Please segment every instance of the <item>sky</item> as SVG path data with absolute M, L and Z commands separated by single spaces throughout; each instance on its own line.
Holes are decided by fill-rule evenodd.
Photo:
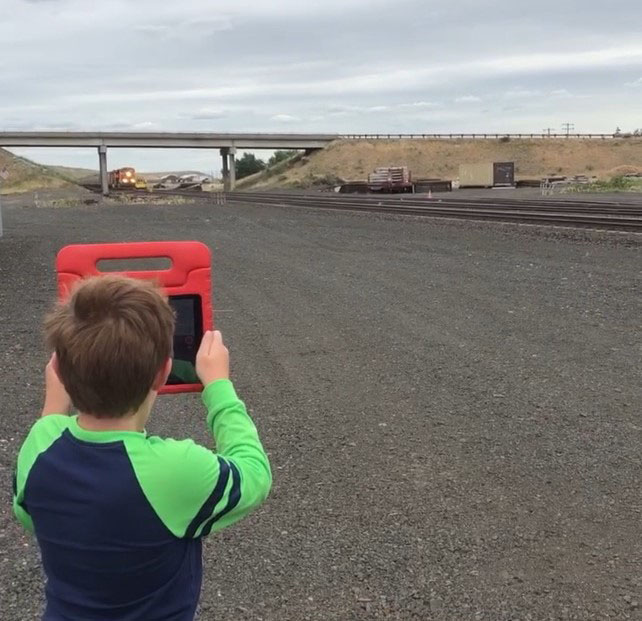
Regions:
M 642 3 L 638 0 L 497 1 L 461 0 L 183 0 L 177 2 L 145 0 L 0 0 L 0 130 L 45 130 L 384 133 L 487 132 L 540 132 L 546 127 L 560 132 L 563 122 L 573 123 L 578 132 L 612 132 L 619 126 L 624 132 L 642 127 Z M 216 151 L 130 150 L 109 150 L 109 167 L 132 165 L 141 170 L 199 169 L 208 172 L 221 169 Z M 97 168 L 97 155 L 93 149 L 14 149 L 40 162 Z

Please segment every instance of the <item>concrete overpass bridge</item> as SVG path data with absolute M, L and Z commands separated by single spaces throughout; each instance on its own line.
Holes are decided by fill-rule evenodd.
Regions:
M 216 133 L 116 132 L 64 132 L 0 132 L 0 147 L 79 147 L 96 148 L 98 152 L 100 176 L 103 194 L 108 194 L 107 155 L 108 148 L 164 148 L 219 149 L 222 159 L 223 179 L 226 191 L 235 188 L 235 157 L 237 149 L 296 149 L 310 151 L 321 149 L 340 136 L 331 134 L 284 134 Z

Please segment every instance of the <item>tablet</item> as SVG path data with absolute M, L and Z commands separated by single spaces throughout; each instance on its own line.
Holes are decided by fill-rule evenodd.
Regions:
M 168 385 L 194 384 L 199 382 L 195 367 L 196 354 L 202 340 L 203 334 L 202 300 L 200 295 L 169 295 L 169 302 L 176 315 L 176 320 L 173 347 L 173 358 L 172 369 L 167 382 Z
M 64 300 L 69 294 L 75 282 L 83 278 L 103 273 L 103 261 L 116 261 L 116 269 L 110 273 L 119 273 L 135 278 L 154 280 L 162 287 L 176 315 L 176 330 L 173 342 L 173 363 L 168 382 L 160 388 L 159 394 L 170 394 L 201 391 L 203 387 L 198 379 L 195 369 L 195 358 L 205 330 L 213 330 L 211 270 L 211 254 L 208 246 L 196 241 L 140 242 L 72 245 L 62 248 L 57 256 L 56 263 L 59 297 Z M 170 267 L 166 269 L 141 268 L 140 261 L 151 258 L 169 259 Z

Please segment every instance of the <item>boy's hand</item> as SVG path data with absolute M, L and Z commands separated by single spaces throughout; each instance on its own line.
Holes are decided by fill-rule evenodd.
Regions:
M 68 414 L 71 410 L 71 400 L 62 383 L 59 378 L 55 368 L 56 362 L 56 357 L 54 352 L 46 366 L 45 373 L 45 403 L 43 409 L 42 416 L 53 414 Z
M 204 335 L 198 352 L 196 358 L 196 372 L 204 387 L 217 380 L 224 379 L 229 379 L 229 354 L 228 350 L 223 343 L 222 336 L 220 331 L 207 331 Z

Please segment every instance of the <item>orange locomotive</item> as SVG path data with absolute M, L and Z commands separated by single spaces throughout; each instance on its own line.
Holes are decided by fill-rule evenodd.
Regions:
M 129 167 L 117 169 L 109 172 L 109 188 L 118 188 L 122 189 L 127 188 L 135 189 L 137 180 L 135 168 Z

